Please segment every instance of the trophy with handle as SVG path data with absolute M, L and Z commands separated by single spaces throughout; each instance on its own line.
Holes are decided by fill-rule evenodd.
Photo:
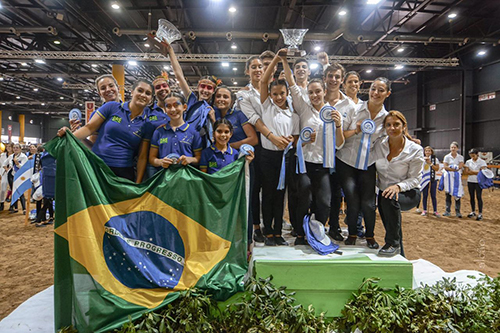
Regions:
M 304 37 L 308 30 L 309 29 L 280 29 L 284 39 L 284 43 L 288 46 L 287 55 L 294 57 L 301 57 L 305 56 L 306 52 L 305 50 L 299 50 L 298 46 L 302 44 Z
M 173 42 L 182 38 L 182 36 L 180 32 L 172 23 L 165 19 L 159 19 L 158 24 L 158 29 L 155 36 L 149 32 L 148 37 L 149 41 L 164 55 L 168 57 L 168 46 Z

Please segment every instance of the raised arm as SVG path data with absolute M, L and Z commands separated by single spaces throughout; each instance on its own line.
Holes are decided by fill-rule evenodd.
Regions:
M 184 95 L 187 99 L 190 95 L 191 91 L 187 82 L 185 78 L 181 67 L 179 63 L 172 47 L 168 43 L 168 47 L 167 47 L 173 71 L 174 71 L 175 76 L 179 83 L 179 85 Z
M 286 58 L 286 49 L 280 49 L 282 50 L 278 51 L 278 55 L 282 58 L 283 68 L 284 68 L 285 76 L 287 82 L 290 88 L 291 87 L 295 85 L 296 85 L 295 79 L 294 78 L 290 67 Z
M 269 95 L 269 87 L 265 83 L 269 82 L 271 76 L 275 67 L 277 64 L 281 59 L 280 55 L 276 55 L 268 66 L 262 78 L 261 77 L 260 92 L 260 99 L 262 104 L 266 101 Z

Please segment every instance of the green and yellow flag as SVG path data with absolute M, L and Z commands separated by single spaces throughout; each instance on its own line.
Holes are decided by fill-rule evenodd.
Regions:
M 216 299 L 223 300 L 243 289 L 243 279 L 247 271 L 247 191 L 244 158 L 213 175 L 205 174 L 192 167 L 173 166 L 158 173 L 146 182 L 139 185 L 115 176 L 102 160 L 85 147 L 73 135 L 69 134 L 62 138 L 56 138 L 45 145 L 48 152 L 57 159 L 55 246 L 55 329 L 73 324 L 80 332 L 103 332 L 119 327 L 130 318 L 138 318 L 146 311 L 161 307 L 176 299 L 179 290 L 196 287 L 209 290 Z

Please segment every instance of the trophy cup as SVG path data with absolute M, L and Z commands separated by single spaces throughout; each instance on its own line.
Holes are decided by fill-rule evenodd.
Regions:
M 306 52 L 305 50 L 299 50 L 298 46 L 302 44 L 304 37 L 308 30 L 309 29 L 279 29 L 283 36 L 285 45 L 288 45 L 287 55 L 294 57 L 301 57 L 305 56 Z
M 158 29 L 155 37 L 149 32 L 148 37 L 149 41 L 153 43 L 154 47 L 155 47 L 164 55 L 168 57 L 168 46 L 173 42 L 182 38 L 182 36 L 180 32 L 172 23 L 167 20 L 163 19 L 159 19 L 158 24 Z

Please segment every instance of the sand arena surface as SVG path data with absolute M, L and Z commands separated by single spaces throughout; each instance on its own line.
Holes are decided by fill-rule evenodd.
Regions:
M 466 189 L 462 204 L 463 218 L 449 217 L 436 218 L 430 215 L 421 216 L 413 211 L 403 213 L 403 224 L 404 244 L 407 258 L 411 260 L 421 258 L 432 262 L 448 272 L 464 269 L 477 270 L 496 277 L 500 271 L 500 190 L 483 190 L 484 212 L 484 221 L 477 221 L 466 217 L 470 210 L 469 197 Z M 53 246 L 53 225 L 38 229 L 32 224 L 24 228 L 24 216 L 20 213 L 11 215 L 6 211 L 0 213 L 0 319 L 5 317 L 24 301 L 53 284 L 54 259 Z M 385 232 L 379 216 L 377 216 L 375 237 L 382 247 Z M 444 212 L 445 197 L 443 193 L 438 192 L 438 207 L 440 214 Z M 341 228 L 347 227 L 341 222 Z

